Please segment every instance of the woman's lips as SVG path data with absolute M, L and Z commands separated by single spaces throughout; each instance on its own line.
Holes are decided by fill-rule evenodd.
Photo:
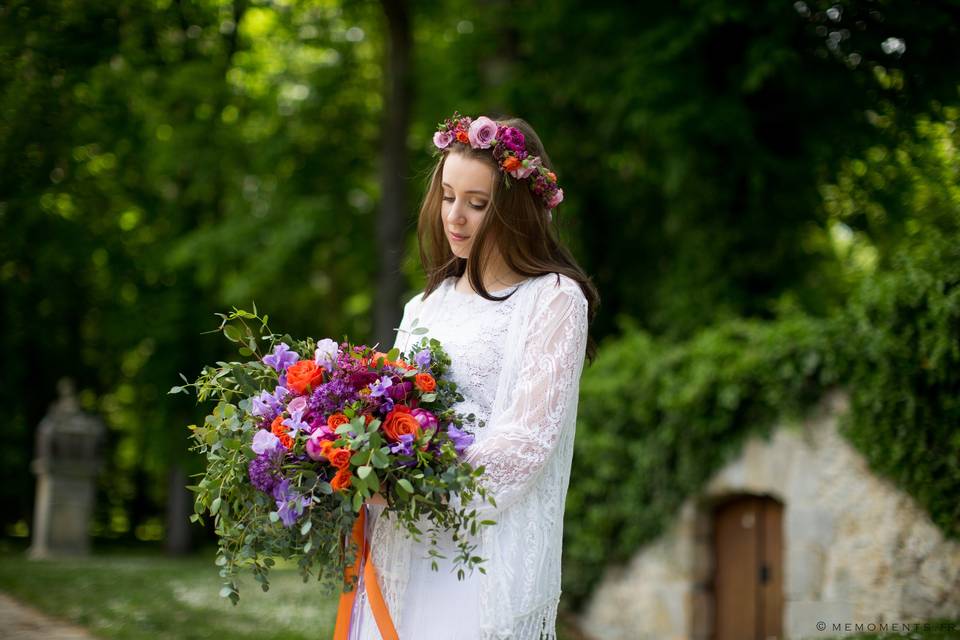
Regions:
M 452 239 L 458 241 L 463 241 L 469 238 L 465 236 L 460 236 L 451 232 L 449 234 Z

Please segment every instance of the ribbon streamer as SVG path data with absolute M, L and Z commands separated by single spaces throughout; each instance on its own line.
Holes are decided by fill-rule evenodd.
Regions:
M 400 640 L 380 589 L 374 565 L 370 556 L 370 545 L 366 538 L 365 524 L 368 505 L 364 504 L 353 526 L 351 537 L 353 541 L 360 550 L 353 565 L 344 568 L 344 580 L 350 582 L 354 576 L 359 575 L 362 565 L 364 588 L 375 620 L 383 640 Z M 357 589 L 352 589 L 348 592 L 341 593 L 333 640 L 349 640 L 350 625 Z

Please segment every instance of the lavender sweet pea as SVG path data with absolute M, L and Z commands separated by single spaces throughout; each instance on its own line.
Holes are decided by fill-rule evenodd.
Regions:
M 303 513 L 303 509 L 310 504 L 310 498 L 301 495 L 289 487 L 290 483 L 290 479 L 284 478 L 273 489 L 273 496 L 275 499 L 278 510 L 278 514 L 284 526 L 289 527 L 293 525 L 299 516 Z
M 474 440 L 474 436 L 459 429 L 452 423 L 449 423 L 447 429 L 448 435 L 454 444 L 454 447 L 458 454 L 462 454 L 465 449 L 472 444 Z
M 262 454 L 275 449 L 280 443 L 279 438 L 271 432 L 263 429 L 259 429 L 253 438 L 251 447 L 254 452 L 258 454 Z
M 339 348 L 336 342 L 328 338 L 318 341 L 315 351 L 315 362 L 332 371 L 336 366 L 337 357 Z
M 273 353 L 264 356 L 263 360 L 264 364 L 272 367 L 279 372 L 284 372 L 290 366 L 299 360 L 299 354 L 290 350 L 286 343 L 281 343 L 274 347 Z
M 429 349 L 425 348 L 415 354 L 414 361 L 419 370 L 426 372 L 429 368 L 431 363 L 431 353 Z

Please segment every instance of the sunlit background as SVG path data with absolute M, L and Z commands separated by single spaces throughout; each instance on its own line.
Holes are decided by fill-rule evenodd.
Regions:
M 242 0 L 85 2 L 0 1 L 0 340 L 4 447 L 0 448 L 0 590 L 108 638 L 327 637 L 334 612 L 311 604 L 310 588 L 292 573 L 267 595 L 249 585 L 240 612 L 218 600 L 212 529 L 189 523 L 193 499 L 185 488 L 204 463 L 188 450 L 188 426 L 210 409 L 168 390 L 209 363 L 235 355 L 214 314 L 253 303 L 286 333 L 390 343 L 404 302 L 424 286 L 415 235 L 417 209 L 431 163 L 432 132 L 451 113 L 520 115 L 538 130 L 566 196 L 554 215 L 562 237 L 600 290 L 602 302 L 593 330 L 601 355 L 584 373 L 573 471 L 566 512 L 561 638 L 663 637 L 655 619 L 631 637 L 597 607 L 598 587 L 613 584 L 640 550 L 668 533 L 682 506 L 740 453 L 746 440 L 786 416 L 802 417 L 838 387 L 850 395 L 841 432 L 875 477 L 904 493 L 936 532 L 946 594 L 937 607 L 888 606 L 888 620 L 960 619 L 960 437 L 960 132 L 960 7 L 954 2 L 757 2 L 738 0 L 671 2 Z M 106 427 L 89 531 L 93 545 L 88 560 L 27 561 L 37 502 L 37 432 L 65 376 L 73 380 L 79 407 Z M 697 619 L 695 596 L 643 593 L 648 610 L 663 606 L 666 618 Z M 688 624 L 673 637 L 709 637 L 710 621 Z M 850 621 L 876 620 L 873 608 L 853 608 Z M 784 628 L 815 628 L 788 618 Z

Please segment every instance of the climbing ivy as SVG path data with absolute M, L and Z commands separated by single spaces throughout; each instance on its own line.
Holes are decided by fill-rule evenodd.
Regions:
M 960 215 L 942 226 L 917 227 L 893 258 L 891 268 L 864 280 L 841 311 L 825 318 L 789 312 L 772 321 L 738 319 L 715 325 L 680 343 L 660 342 L 625 318 L 620 319 L 622 334 L 601 344 L 598 359 L 583 374 L 572 477 L 566 507 L 563 589 L 576 609 L 609 566 L 625 562 L 643 545 L 662 533 L 686 498 L 702 489 L 711 476 L 739 452 L 747 436 L 768 434 L 778 419 L 798 418 L 832 387 L 843 387 L 851 396 L 850 410 L 841 418 L 840 429 L 879 475 L 887 477 L 911 494 L 949 538 L 960 537 L 960 391 Z

